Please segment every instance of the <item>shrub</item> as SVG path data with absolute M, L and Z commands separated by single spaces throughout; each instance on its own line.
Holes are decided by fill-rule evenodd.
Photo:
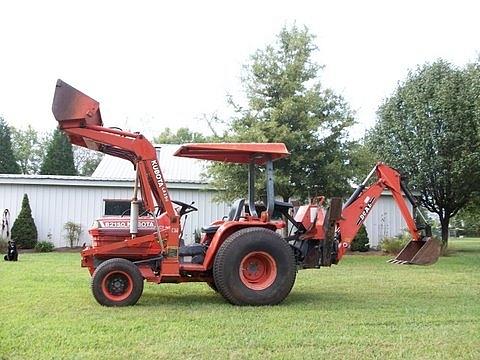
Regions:
M 3 253 L 7 251 L 7 248 L 8 244 L 6 239 L 0 237 L 0 253 Z
M 400 252 L 406 245 L 411 239 L 411 235 L 409 233 L 405 233 L 405 234 L 398 235 L 394 237 L 387 237 L 382 240 L 380 244 L 380 248 L 385 252 L 389 254 L 396 254 Z
M 52 252 L 54 249 L 54 244 L 48 241 L 40 241 L 42 242 L 38 242 L 35 246 L 35 251 L 38 252 Z
M 369 250 L 369 240 L 368 235 L 366 229 L 364 225 L 362 225 L 359 230 L 356 236 L 352 242 L 350 247 L 351 251 L 354 251 L 365 252 Z
M 72 222 L 68 222 L 64 224 L 64 229 L 66 232 L 66 239 L 70 245 L 71 248 L 78 245 L 78 244 L 82 230 L 81 224 L 79 224 Z
M 11 230 L 11 239 L 15 241 L 18 248 L 28 249 L 32 249 L 36 246 L 38 236 L 36 227 L 31 213 L 31 209 L 29 204 L 29 200 L 27 194 L 24 194 L 21 211 L 15 221 Z

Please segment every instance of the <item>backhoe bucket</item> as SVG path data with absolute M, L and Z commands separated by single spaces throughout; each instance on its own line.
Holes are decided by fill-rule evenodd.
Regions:
M 411 240 L 401 251 L 396 258 L 389 260 L 388 262 L 396 264 L 430 265 L 435 263 L 438 259 L 440 255 L 441 248 L 440 243 L 436 240 L 430 237 L 419 240 Z

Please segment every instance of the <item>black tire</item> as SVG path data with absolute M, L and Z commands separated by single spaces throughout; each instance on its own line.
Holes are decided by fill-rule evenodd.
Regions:
M 98 266 L 93 274 L 91 282 L 91 287 L 94 298 L 102 305 L 107 306 L 125 306 L 134 305 L 142 295 L 144 283 L 143 278 L 137 266 L 130 261 L 120 258 L 114 258 L 105 261 Z
M 214 261 L 213 274 L 216 286 L 221 295 L 232 304 L 239 305 L 274 305 L 279 303 L 287 297 L 293 287 L 296 276 L 296 266 L 293 251 L 286 241 L 278 234 L 268 229 L 256 227 L 242 229 L 229 236 L 220 247 Z

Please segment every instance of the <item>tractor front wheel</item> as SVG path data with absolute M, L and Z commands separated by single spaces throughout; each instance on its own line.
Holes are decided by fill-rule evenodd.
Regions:
M 214 261 L 213 273 L 216 287 L 223 297 L 233 304 L 240 305 L 273 305 L 282 302 L 290 292 L 295 282 L 296 272 L 295 258 L 292 250 L 286 241 L 278 234 L 268 229 L 255 227 L 242 229 L 229 236 L 220 247 Z
M 137 266 L 130 261 L 120 258 L 113 258 L 104 262 L 97 267 L 92 277 L 91 286 L 93 295 L 97 302 L 105 306 L 125 306 L 134 305 L 138 300 L 142 294 L 143 290 L 144 280 Z

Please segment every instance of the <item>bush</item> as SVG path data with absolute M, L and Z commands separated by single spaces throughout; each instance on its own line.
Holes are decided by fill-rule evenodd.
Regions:
M 0 237 L 0 253 L 3 253 L 7 251 L 8 244 L 6 239 Z
M 369 240 L 368 235 L 366 229 L 364 225 L 362 225 L 359 230 L 356 236 L 352 242 L 350 248 L 351 251 L 354 251 L 365 252 L 369 250 Z
M 29 204 L 29 200 L 27 194 L 24 194 L 22 203 L 22 207 L 20 213 L 15 221 L 11 230 L 11 239 L 15 241 L 18 248 L 29 249 L 33 249 L 36 245 L 38 236 L 36 227 L 31 213 L 31 209 Z
M 380 248 L 385 252 L 389 254 L 398 254 L 407 244 L 411 239 L 411 235 L 409 233 L 405 233 L 405 234 L 398 235 L 394 237 L 387 237 L 382 240 L 380 244 Z
M 54 249 L 54 244 L 48 241 L 40 241 L 42 242 L 38 242 L 35 246 L 35 251 L 38 252 L 52 252 Z
M 82 232 L 82 228 L 81 224 L 79 224 L 72 222 L 68 222 L 64 224 L 64 229 L 66 232 L 66 238 L 69 243 L 71 248 L 78 245 L 79 240 Z

